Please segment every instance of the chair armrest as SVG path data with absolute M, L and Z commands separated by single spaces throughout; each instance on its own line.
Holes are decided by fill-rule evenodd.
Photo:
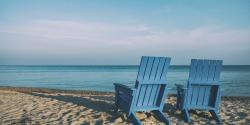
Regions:
M 116 91 L 118 90 L 128 92 L 132 92 L 130 93 L 134 94 L 134 91 L 137 89 L 133 88 L 132 88 L 128 86 L 118 83 L 114 83 L 114 84 Z
M 119 101 L 117 100 L 122 100 L 127 103 L 130 104 L 132 103 L 133 96 L 134 98 L 136 94 L 136 89 L 134 88 L 129 87 L 125 85 L 117 83 L 114 83 L 115 89 L 115 101 L 117 105 Z

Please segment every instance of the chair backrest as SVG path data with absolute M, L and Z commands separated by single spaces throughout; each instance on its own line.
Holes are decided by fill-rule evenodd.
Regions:
M 189 74 L 188 85 L 188 95 L 189 93 L 188 103 L 190 107 L 199 107 L 204 108 L 208 106 L 213 107 L 215 106 L 216 98 L 217 98 L 220 86 L 220 81 L 219 83 L 221 69 L 222 67 L 222 60 L 206 60 L 196 59 L 192 59 L 191 61 L 191 65 Z
M 171 58 L 167 57 L 154 57 L 144 56 L 141 58 L 141 62 L 140 64 L 138 73 L 137 78 L 137 82 L 138 80 L 141 84 L 150 82 L 150 84 L 156 83 L 156 85 L 158 81 L 159 82 L 166 81 L 166 75 L 170 64 Z
M 143 107 L 160 106 L 162 99 L 165 98 L 165 90 L 167 86 L 167 80 L 166 75 L 170 64 L 171 58 L 167 57 L 156 57 L 142 56 L 141 61 L 138 72 L 136 85 L 137 91 L 137 95 L 135 103 L 136 108 L 137 107 Z

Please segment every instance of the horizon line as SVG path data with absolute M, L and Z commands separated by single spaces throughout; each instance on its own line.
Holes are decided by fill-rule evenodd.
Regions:
M 94 65 L 90 64 L 85 64 L 83 65 L 84 64 L 77 65 L 79 64 L 27 64 L 23 65 L 23 64 L 18 65 L 20 64 L 15 65 L 17 64 L 13 65 L 12 64 L 10 65 L 4 65 L 0 64 L 0 66 L 140 66 L 138 65 L 128 65 L 112 64 L 114 65 L 110 64 L 106 64 L 102 65 L 98 64 Z M 244 65 L 246 64 L 227 64 L 222 66 L 250 66 L 250 64 Z M 178 65 L 179 64 L 175 65 L 169 65 L 172 66 L 191 66 L 189 65 L 180 65 L 182 64 Z

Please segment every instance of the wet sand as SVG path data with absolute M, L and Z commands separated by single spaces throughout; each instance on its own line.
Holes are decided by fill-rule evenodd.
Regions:
M 109 92 L 78 91 L 70 91 L 33 88 L 0 87 L 0 124 L 6 125 L 13 124 L 53 124 L 51 125 L 60 124 L 64 124 L 77 125 L 84 124 L 88 125 L 103 124 L 109 124 L 114 125 L 119 124 L 125 124 L 123 125 L 131 124 L 129 120 L 127 120 L 126 114 L 122 112 L 114 112 L 114 94 Z M 250 97 L 223 97 L 221 105 L 221 115 L 223 123 L 221 124 L 250 124 Z M 175 106 L 176 102 L 176 96 L 170 95 L 164 107 L 164 112 L 169 118 L 173 124 L 186 124 L 182 118 L 181 111 L 177 110 Z M 192 124 L 216 124 L 212 117 L 208 112 L 198 111 L 190 111 L 191 114 Z M 152 113 L 137 113 L 137 115 L 141 121 L 145 124 L 164 124 L 156 119 Z

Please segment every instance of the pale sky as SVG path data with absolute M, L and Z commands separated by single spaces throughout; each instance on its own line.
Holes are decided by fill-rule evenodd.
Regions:
M 250 0 L 193 0 L 189 1 L 169 0 L 147 0 L 145 1 L 123 0 L 22 0 L 0 0 L 0 65 L 48 65 L 114 65 L 131 65 L 138 64 L 141 56 L 147 55 L 154 56 L 165 56 L 172 57 L 172 65 L 189 65 L 191 58 L 222 59 L 226 65 L 250 65 Z

